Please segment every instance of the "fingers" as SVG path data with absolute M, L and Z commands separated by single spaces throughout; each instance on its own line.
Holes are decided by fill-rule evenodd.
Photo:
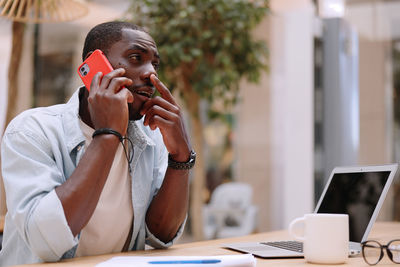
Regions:
M 99 86 L 101 79 L 102 75 L 103 76 L 102 72 L 99 72 L 95 74 L 91 82 L 90 88 L 92 89 L 88 92 L 90 93 L 91 91 L 93 95 L 95 93 L 92 91 L 96 91 Z
M 122 77 L 117 77 L 112 79 L 108 87 L 108 91 L 109 90 L 115 93 L 117 93 L 122 89 L 127 87 L 125 86 L 129 86 L 132 84 L 132 80 L 128 79 L 130 78 Z
M 166 129 L 164 128 L 169 127 L 173 125 L 167 120 L 157 115 L 152 117 L 149 120 L 148 125 L 150 128 L 150 129 L 154 130 L 158 127 L 162 129 Z
M 178 114 L 180 111 L 177 105 L 175 105 L 160 97 L 155 97 L 151 99 L 150 99 L 144 103 L 144 104 L 140 112 L 141 114 L 142 115 L 147 114 L 151 108 L 152 108 L 155 106 L 159 106 L 168 111 Z
M 176 103 L 171 93 L 165 85 L 160 81 L 156 75 L 152 74 L 150 77 L 150 79 L 152 83 L 156 88 L 159 93 L 160 93 L 161 97 L 174 105 L 176 105 Z
M 166 145 L 167 149 L 170 153 L 174 155 L 178 155 L 177 158 L 187 159 L 188 151 L 190 151 L 190 144 L 185 127 L 179 108 L 175 107 L 176 112 L 169 111 L 158 105 L 153 105 L 147 112 L 145 115 L 143 124 L 150 127 L 151 130 L 159 129 L 163 137 L 164 144 Z M 158 98 L 170 105 L 173 105 L 160 97 Z
M 149 100 L 145 103 L 140 111 L 141 115 L 145 115 L 144 121 L 144 125 L 149 125 L 153 130 L 157 127 L 162 128 L 170 124 L 169 122 L 173 124 L 180 124 L 180 119 L 181 115 L 180 109 L 176 103 L 174 98 L 168 89 L 153 73 L 150 77 L 152 83 L 160 93 L 161 97 L 155 97 Z
M 127 100 L 128 103 L 133 103 L 134 97 L 132 93 L 126 88 L 124 88 L 126 87 L 122 88 L 118 94 L 119 95 Z
M 178 108 L 174 107 L 177 110 L 174 112 L 172 112 L 166 109 L 159 105 L 152 105 L 151 108 L 150 108 L 146 111 L 144 121 L 144 125 L 154 125 L 154 123 L 159 120 L 155 120 L 155 118 L 161 118 L 174 123 L 178 123 L 180 119 L 180 115 L 179 114 L 180 112 Z
M 114 70 L 107 74 L 103 76 L 101 72 L 97 73 L 93 78 L 91 84 L 91 91 L 95 91 L 93 93 L 104 90 L 109 90 L 112 92 L 116 93 L 120 91 L 124 86 L 129 86 L 132 84 L 132 80 L 122 76 L 125 74 L 125 70 L 123 68 L 119 68 L 119 69 Z
M 151 82 L 157 89 L 161 96 L 150 99 L 144 104 L 141 111 L 141 115 L 145 115 L 144 120 L 144 125 L 149 126 L 151 130 L 159 129 L 163 137 L 163 140 L 169 153 L 176 155 L 175 158 L 184 160 L 188 158 L 188 154 L 191 146 L 184 123 L 181 111 L 173 96 L 166 86 L 153 74 L 150 77 Z
M 180 110 L 174 98 L 169 90 L 156 76 L 157 75 L 151 74 L 150 79 L 152 83 L 156 88 L 159 93 L 160 93 L 161 97 L 155 97 L 151 99 L 148 100 L 143 106 L 140 113 L 143 115 L 149 113 L 149 110 L 156 106 L 156 105 L 161 107 L 166 110 L 174 113 L 179 115 L 180 111 Z

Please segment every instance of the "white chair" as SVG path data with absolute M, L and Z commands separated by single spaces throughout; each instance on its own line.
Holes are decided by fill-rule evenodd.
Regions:
M 203 207 L 204 229 L 205 239 L 222 238 L 246 235 L 251 233 L 256 229 L 257 214 L 258 208 L 252 204 L 252 198 L 253 190 L 249 184 L 237 182 L 230 182 L 219 185 L 213 192 L 209 204 Z

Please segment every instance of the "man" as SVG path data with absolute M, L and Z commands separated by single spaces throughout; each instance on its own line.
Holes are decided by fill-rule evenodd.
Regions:
M 189 170 L 194 164 L 195 154 L 192 150 L 183 121 L 180 109 L 170 92 L 156 76 L 160 60 L 155 42 L 144 30 L 132 24 L 123 22 L 108 22 L 96 26 L 87 35 L 83 51 L 83 60 L 97 49 L 102 50 L 115 70 L 107 74 L 97 73 L 92 80 L 90 92 L 84 87 L 80 88 L 66 104 L 34 109 L 23 112 L 10 123 L 4 135 L 2 145 L 2 169 L 8 208 L 4 233 L 3 248 L 0 254 L 0 266 L 59 260 L 65 258 L 141 249 L 147 244 L 157 248 L 169 247 L 182 231 L 188 207 L 188 180 Z M 151 98 L 156 89 L 161 96 Z

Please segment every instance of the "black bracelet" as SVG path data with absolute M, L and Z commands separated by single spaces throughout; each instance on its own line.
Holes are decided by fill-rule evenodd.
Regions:
M 119 132 L 114 130 L 110 128 L 101 128 L 96 130 L 95 130 L 93 134 L 92 133 L 92 138 L 93 138 L 98 135 L 107 134 L 112 134 L 118 137 L 119 141 L 121 142 L 123 141 L 123 137 Z
M 132 141 L 128 138 L 127 137 L 123 137 L 119 132 L 114 130 L 110 128 L 102 128 L 95 130 L 91 137 L 93 138 L 98 135 L 107 134 L 112 134 L 118 137 L 118 138 L 120 142 L 123 147 L 126 158 L 128 162 L 129 173 L 130 172 L 132 171 L 131 166 L 130 166 L 133 159 L 133 154 L 134 152 L 133 147 L 134 149 Z M 132 151 L 130 158 L 128 155 L 128 152 L 123 141 L 126 139 L 128 141 L 128 145 L 132 146 L 131 147 L 131 151 Z

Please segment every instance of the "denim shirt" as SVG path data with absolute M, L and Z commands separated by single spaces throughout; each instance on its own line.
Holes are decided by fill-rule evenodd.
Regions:
M 73 258 L 79 241 L 79 235 L 74 237 L 69 227 L 60 201 L 55 191 L 56 187 L 64 183 L 72 174 L 84 153 L 85 147 L 85 138 L 79 125 L 79 88 L 67 103 L 43 108 L 30 109 L 20 114 L 9 124 L 3 137 L 1 148 L 2 171 L 8 211 L 5 218 L 5 225 L 3 239 L 3 247 L 0 253 L 0 266 L 43 262 L 44 261 L 57 261 L 63 258 Z M 161 134 L 158 129 L 154 131 L 143 125 L 143 121 L 130 121 L 128 128 L 128 135 L 134 146 L 134 156 L 131 165 L 131 187 L 134 218 L 131 240 L 129 250 L 144 250 L 145 243 L 155 248 L 167 248 L 181 235 L 185 222 L 181 226 L 173 240 L 168 243 L 164 243 L 153 235 L 148 229 L 145 222 L 145 216 L 149 205 L 161 186 L 166 170 L 168 153 L 163 142 Z

